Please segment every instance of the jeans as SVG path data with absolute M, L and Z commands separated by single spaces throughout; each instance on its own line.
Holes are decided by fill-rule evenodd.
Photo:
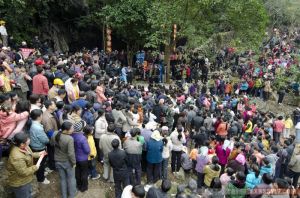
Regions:
M 46 155 L 42 160 L 42 161 L 39 168 L 36 173 L 37 181 L 39 182 L 43 182 L 45 180 L 45 176 L 44 174 L 46 165 L 47 157 Z M 40 152 L 44 150 L 38 150 L 32 149 L 33 152 Z
M 147 170 L 147 183 L 151 184 L 152 183 L 156 183 L 161 177 L 161 163 L 149 163 L 148 161 Z
M 117 198 L 121 198 L 122 192 L 124 187 L 125 188 L 128 184 L 129 186 L 129 179 L 127 170 L 114 170 L 113 173 L 114 182 L 115 186 L 115 197 Z
M 62 198 L 74 198 L 76 193 L 76 185 L 75 174 L 75 170 L 70 163 L 70 162 L 66 161 L 68 162 L 57 162 L 55 163 L 57 170 L 58 170 L 61 182 L 61 192 Z
M 169 158 L 163 158 L 162 165 L 162 179 L 167 179 L 168 177 L 168 164 Z
M 171 162 L 172 173 L 173 172 L 178 172 L 180 170 L 181 164 L 181 151 L 172 151 Z
M 15 198 L 32 198 L 31 194 L 32 190 L 32 188 L 31 183 L 30 183 L 17 187 L 12 187 L 12 190 L 15 196 Z
M 205 174 L 203 173 L 201 173 L 197 172 L 197 187 L 200 188 L 203 186 L 204 182 L 204 178 Z
M 296 129 L 295 133 L 296 137 L 296 138 L 295 142 L 300 143 L 300 129 Z
M 279 132 L 274 131 L 273 136 L 274 136 L 274 140 L 276 144 L 279 143 L 280 139 L 280 137 L 281 133 Z
M 88 161 L 83 161 L 81 162 L 77 162 L 76 165 L 75 174 L 77 185 L 78 190 L 81 190 L 79 191 L 84 192 L 88 190 L 88 174 L 89 170 L 88 165 Z
M 88 161 L 89 172 L 89 175 L 91 175 L 91 178 L 94 178 L 98 176 L 98 173 L 96 169 L 96 166 L 94 166 L 96 162 L 95 163 L 96 159 L 94 158 Z

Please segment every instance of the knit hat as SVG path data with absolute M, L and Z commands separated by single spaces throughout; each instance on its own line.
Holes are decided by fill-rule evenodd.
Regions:
M 157 141 L 160 141 L 162 138 L 159 131 L 157 130 L 156 130 L 151 134 L 151 138 Z
M 246 161 L 245 156 L 242 154 L 238 154 L 238 155 L 235 160 L 241 164 L 242 165 L 244 165 Z
M 73 124 L 74 132 L 81 132 L 86 125 L 86 122 L 82 120 L 78 122 L 76 122 Z

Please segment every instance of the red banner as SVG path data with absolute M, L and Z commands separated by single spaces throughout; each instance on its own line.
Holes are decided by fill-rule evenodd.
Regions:
M 29 48 L 19 48 L 21 49 L 21 53 L 22 53 L 24 59 L 27 59 L 31 53 L 35 51 L 35 49 Z

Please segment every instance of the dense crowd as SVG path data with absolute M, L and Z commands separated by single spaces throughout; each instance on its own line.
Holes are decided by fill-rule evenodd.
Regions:
M 116 198 L 144 197 L 151 198 L 171 197 L 168 192 L 171 188 L 170 174 L 177 179 L 184 172 L 184 182 L 178 184 L 176 197 L 267 197 L 285 197 L 296 196 L 300 171 L 300 108 L 295 108 L 294 114 L 287 115 L 258 110 L 256 104 L 249 98 L 260 97 L 267 101 L 274 90 L 272 84 L 280 69 L 289 72 L 289 68 L 298 63 L 293 54 L 300 51 L 292 44 L 298 36 L 297 32 L 289 36 L 276 30 L 274 35 L 264 48 L 262 54 L 256 62 L 251 51 L 238 56 L 232 48 L 227 48 L 218 55 L 214 63 L 210 63 L 207 58 L 199 57 L 197 53 L 189 55 L 181 50 L 171 56 L 171 69 L 173 79 L 178 81 L 168 86 L 164 85 L 165 76 L 164 53 L 153 56 L 151 52 L 138 51 L 133 68 L 127 65 L 126 53 L 115 51 L 109 54 L 97 49 L 90 51 L 85 49 L 81 52 L 60 54 L 46 48 L 40 49 L 37 36 L 35 40 L 37 50 L 26 57 L 20 51 L 4 46 L 0 52 L 0 135 L 1 139 L 0 155 L 9 155 L 6 165 L 8 173 L 8 183 L 16 197 L 31 198 L 31 185 L 34 175 L 42 185 L 47 185 L 51 182 L 45 177 L 55 171 L 59 173 L 61 188 L 61 198 L 75 197 L 78 191 L 83 192 L 88 190 L 89 179 L 96 180 L 101 178 L 108 182 L 114 183 Z M 209 75 L 212 66 L 221 70 L 228 67 L 239 75 L 239 80 L 235 83 L 221 73 Z M 285 87 L 278 89 L 278 104 L 282 103 L 286 92 Z M 299 95 L 299 82 L 292 82 L 291 88 L 295 95 Z M 138 76 L 150 83 L 132 84 Z M 154 185 L 162 179 L 160 188 Z M 99 172 L 99 166 L 103 166 L 103 171 Z M 22 47 L 27 45 L 24 41 Z

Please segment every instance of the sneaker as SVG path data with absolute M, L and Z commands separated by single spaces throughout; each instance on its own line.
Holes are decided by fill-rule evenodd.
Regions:
M 100 178 L 101 177 L 99 173 L 97 176 L 91 178 L 92 180 L 96 180 Z
M 45 171 L 49 174 L 53 172 L 53 170 L 52 170 L 47 167 L 46 166 Z
M 50 182 L 46 177 L 42 183 L 41 181 L 41 183 L 46 185 L 51 183 Z

